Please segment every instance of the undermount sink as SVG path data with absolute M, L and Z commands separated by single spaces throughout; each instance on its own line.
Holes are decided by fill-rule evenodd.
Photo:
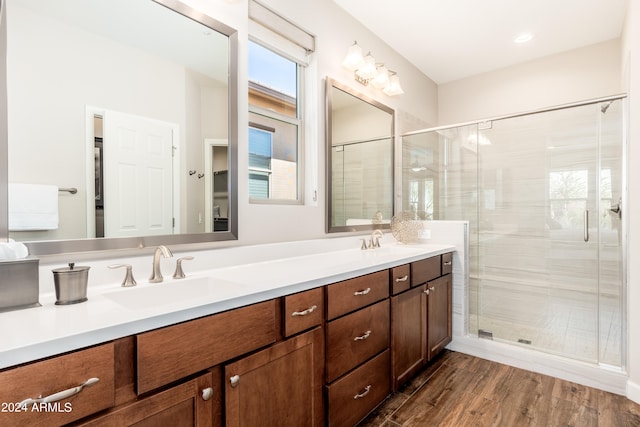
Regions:
M 162 283 L 142 283 L 130 288 L 123 288 L 110 292 L 104 293 L 103 296 L 129 309 L 139 309 L 149 307 L 155 307 L 167 305 L 175 305 L 184 302 L 188 302 L 192 303 L 195 300 L 203 300 L 213 296 L 216 289 L 220 289 L 220 283 L 212 278 L 208 277 L 198 277 L 176 280 L 167 277 Z

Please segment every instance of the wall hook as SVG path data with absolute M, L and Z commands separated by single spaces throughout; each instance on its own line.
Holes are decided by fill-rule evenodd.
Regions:
M 200 179 L 204 177 L 206 175 L 202 174 L 198 174 L 198 178 Z
M 191 176 L 197 173 L 196 172 L 195 170 L 194 170 L 189 170 L 189 175 Z

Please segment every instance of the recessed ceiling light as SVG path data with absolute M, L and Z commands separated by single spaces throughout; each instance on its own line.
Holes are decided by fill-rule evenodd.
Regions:
M 533 34 L 529 33 L 522 33 L 514 38 L 514 42 L 517 43 L 525 43 L 533 39 Z

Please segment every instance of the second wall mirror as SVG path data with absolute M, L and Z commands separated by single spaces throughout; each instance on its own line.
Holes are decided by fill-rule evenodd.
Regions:
M 332 79 L 327 77 L 326 86 L 327 189 L 327 232 L 355 231 L 379 228 L 388 228 L 393 215 L 394 195 L 394 158 L 394 110 Z

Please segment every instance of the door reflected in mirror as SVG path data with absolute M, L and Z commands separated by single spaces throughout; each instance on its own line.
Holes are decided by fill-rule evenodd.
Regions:
M 328 78 L 326 89 L 327 118 L 328 192 L 327 232 L 363 230 L 377 228 L 388 228 L 393 215 L 394 187 L 393 167 L 394 111 L 390 108 L 355 91 L 348 87 Z
M 11 200 L 24 199 L 38 218 L 39 210 L 57 214 L 57 226 L 39 226 L 36 220 L 24 228 L 9 227 L 9 236 L 19 241 L 44 242 L 84 239 L 187 235 L 234 229 L 235 201 L 231 200 L 236 172 L 235 160 L 227 154 L 229 146 L 235 147 L 235 129 L 230 133 L 231 124 L 237 123 L 236 106 L 235 71 L 235 31 L 175 0 L 66 0 L 55 2 L 44 0 L 5 0 L 7 25 L 8 182 L 77 189 L 77 193 L 61 192 L 54 203 L 46 207 L 35 194 L 9 195 L 9 218 L 22 215 Z M 210 139 L 217 141 L 215 146 L 205 146 Z

